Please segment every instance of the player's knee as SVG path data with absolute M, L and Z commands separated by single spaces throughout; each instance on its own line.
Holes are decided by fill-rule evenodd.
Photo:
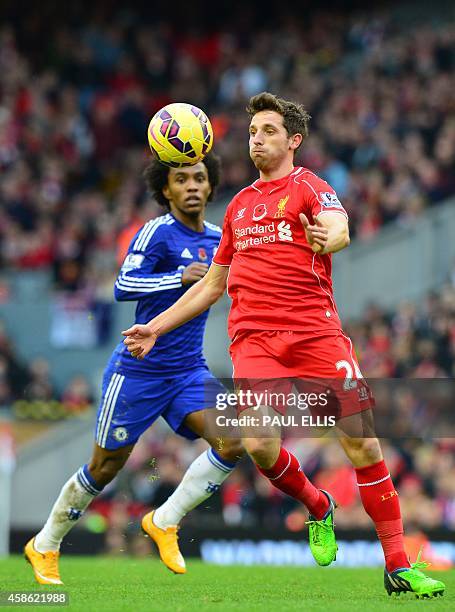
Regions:
M 221 447 L 215 449 L 218 455 L 223 459 L 229 462 L 235 463 L 237 461 L 245 454 L 245 450 L 242 445 L 241 441 L 237 439 L 225 439 Z
M 382 460 L 382 453 L 378 438 L 359 438 L 351 439 L 347 438 L 345 442 L 345 449 L 352 462 L 357 466 L 362 466 L 374 464 Z
M 104 487 L 112 481 L 115 477 L 123 465 L 124 463 L 114 458 L 105 457 L 101 459 L 93 459 L 89 464 L 88 468 L 91 475 L 97 484 Z
M 280 445 L 280 440 L 272 438 L 245 438 L 241 441 L 248 454 L 258 466 L 264 469 L 268 469 L 274 465 L 278 457 Z
M 365 438 L 362 445 L 361 450 L 362 457 L 367 464 L 371 464 L 376 463 L 382 460 L 382 453 L 381 448 L 379 442 L 377 438 Z

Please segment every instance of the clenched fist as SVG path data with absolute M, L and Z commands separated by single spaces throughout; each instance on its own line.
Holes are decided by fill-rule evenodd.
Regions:
M 182 276 L 182 284 L 185 285 L 192 284 L 200 280 L 204 277 L 208 270 L 208 265 L 204 263 L 197 262 L 193 262 L 184 269 Z

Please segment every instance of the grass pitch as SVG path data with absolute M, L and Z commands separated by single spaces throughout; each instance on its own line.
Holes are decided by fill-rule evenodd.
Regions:
M 410 594 L 389 597 L 382 586 L 382 569 L 302 568 L 289 567 L 239 566 L 225 567 L 205 564 L 195 560 L 188 559 L 188 574 L 176 577 L 156 559 L 65 557 L 60 562 L 62 579 L 65 583 L 65 587 L 50 587 L 51 591 L 68 591 L 70 602 L 64 609 L 87 612 L 102 610 L 109 612 L 124 611 L 133 612 L 144 611 L 171 612 L 240 611 L 276 612 L 289 611 L 357 611 L 408 610 L 425 607 L 440 611 L 455 610 L 455 571 L 435 572 L 434 576 L 446 582 L 446 595 L 430 600 L 417 600 Z M 21 557 L 13 556 L 0 561 L 0 591 L 33 591 L 50 590 L 35 583 L 30 565 Z M 27 610 L 37 610 L 47 606 L 27 606 Z

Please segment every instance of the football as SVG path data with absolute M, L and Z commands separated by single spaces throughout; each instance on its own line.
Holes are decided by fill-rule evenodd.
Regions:
M 200 162 L 211 149 L 213 144 L 213 130 L 207 115 L 200 109 L 194 105 L 183 103 L 172 103 L 159 110 L 151 120 L 148 129 L 148 140 L 153 155 L 162 163 L 167 166 L 176 167 L 190 166 Z

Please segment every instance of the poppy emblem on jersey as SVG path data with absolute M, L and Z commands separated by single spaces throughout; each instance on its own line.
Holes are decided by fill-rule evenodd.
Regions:
M 286 195 L 285 198 L 280 199 L 277 208 L 277 210 L 274 216 L 276 218 L 281 218 L 285 216 L 285 208 L 287 203 L 289 199 L 289 195 Z
M 207 254 L 205 248 L 199 246 L 198 253 L 199 260 L 203 261 L 207 260 Z
M 265 204 L 258 204 L 254 209 L 253 213 L 253 217 L 252 217 L 254 221 L 258 221 L 264 218 L 267 214 L 267 210 Z
M 129 435 L 127 429 L 123 427 L 116 427 L 113 432 L 113 436 L 116 441 L 121 442 L 125 441 L 128 437 Z

